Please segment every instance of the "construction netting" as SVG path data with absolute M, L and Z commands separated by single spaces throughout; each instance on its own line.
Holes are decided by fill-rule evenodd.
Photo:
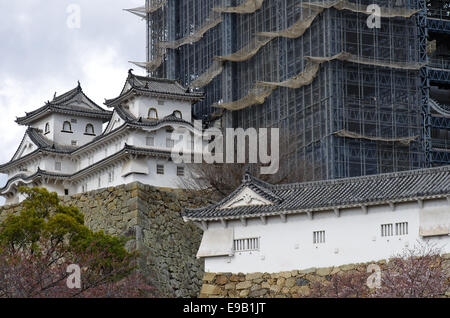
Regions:
M 261 8 L 264 2 L 264 0 L 246 0 L 240 5 L 233 7 L 217 7 L 212 9 L 216 12 L 223 13 L 231 13 L 244 14 L 253 13 Z
M 190 35 L 184 37 L 178 40 L 170 42 L 162 42 L 158 45 L 162 48 L 175 49 L 187 44 L 191 44 L 196 42 L 202 39 L 205 33 L 219 24 L 224 20 L 221 14 L 216 12 L 212 12 L 209 16 L 201 26 L 192 31 Z
M 135 8 L 129 9 L 125 9 L 125 10 L 142 18 L 146 18 L 147 14 L 155 12 L 164 6 L 167 2 L 167 0 L 150 0 L 148 6 L 143 6 Z
M 361 64 L 377 66 L 397 69 L 414 70 L 418 70 L 425 65 L 424 64 L 418 63 L 396 62 L 376 60 L 353 55 L 346 52 L 342 52 L 331 57 L 305 57 L 307 61 L 305 68 L 302 72 L 287 80 L 280 82 L 267 82 L 261 81 L 256 83 L 254 88 L 243 98 L 233 102 L 216 104 L 212 106 L 217 107 L 225 108 L 229 110 L 240 110 L 255 105 L 264 103 L 265 99 L 270 96 L 273 91 L 278 87 L 285 87 L 295 89 L 311 84 L 318 74 L 321 64 L 331 61 L 337 60 Z
M 420 136 L 401 137 L 397 138 L 387 138 L 372 136 L 368 136 L 360 134 L 346 130 L 342 130 L 338 131 L 333 134 L 340 137 L 343 137 L 355 139 L 364 139 L 373 141 L 390 142 L 398 142 L 406 146 L 410 145 L 410 143 L 416 141 Z
M 268 86 L 264 86 L 257 83 L 248 93 L 245 97 L 236 101 L 223 103 L 221 102 L 213 104 L 212 107 L 221 108 L 234 111 L 243 109 L 249 107 L 253 105 L 262 104 L 265 102 L 266 98 L 270 96 L 275 88 Z
M 301 36 L 305 33 L 307 29 L 309 29 L 311 25 L 317 16 L 325 9 L 320 8 L 318 9 L 313 9 L 309 15 L 305 18 L 301 18 L 288 28 L 280 31 L 268 32 L 260 32 L 256 35 L 260 36 L 268 37 L 272 39 L 278 37 L 292 38 L 297 38 Z
M 406 62 L 390 61 L 378 60 L 370 58 L 367 58 L 351 54 L 347 52 L 342 52 L 330 57 L 304 57 L 312 62 L 320 63 L 328 62 L 332 60 L 338 60 L 367 65 L 377 66 L 389 68 L 408 70 L 418 70 L 426 65 L 424 63 L 412 62 Z
M 299 5 L 305 7 L 320 8 L 327 9 L 334 8 L 338 10 L 346 10 L 358 13 L 371 14 L 378 15 L 385 18 L 391 18 L 398 17 L 409 18 L 419 12 L 421 10 L 398 7 L 393 8 L 379 7 L 380 8 L 379 12 L 375 11 L 368 11 L 368 6 L 363 4 L 354 3 L 346 0 L 336 0 L 338 1 L 322 2 L 306 2 Z
M 153 72 L 157 70 L 162 64 L 164 59 L 165 51 L 166 50 L 160 49 L 155 53 L 157 53 L 156 57 L 152 60 L 149 62 L 137 62 L 131 61 L 129 62 L 137 66 L 145 69 L 149 72 Z
M 249 43 L 238 51 L 229 55 L 225 56 L 220 56 L 216 57 L 216 59 L 224 61 L 241 62 L 245 61 L 249 59 L 255 55 L 259 50 L 274 38 L 270 38 L 259 36 L 255 36 Z
M 258 82 L 257 84 L 264 86 L 276 88 L 277 87 L 286 87 L 296 89 L 301 87 L 307 85 L 311 84 L 314 79 L 317 75 L 320 68 L 320 63 L 311 62 L 307 62 L 306 66 L 304 71 L 293 77 L 285 81 L 279 82 Z
M 223 66 L 224 62 L 222 61 L 215 60 L 209 68 L 201 75 L 190 84 L 190 87 L 195 88 L 199 88 L 203 87 L 207 85 L 217 76 L 222 73 L 223 69 Z

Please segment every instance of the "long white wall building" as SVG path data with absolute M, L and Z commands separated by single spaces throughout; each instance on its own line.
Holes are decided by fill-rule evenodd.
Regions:
M 60 96 L 56 96 L 42 107 L 16 120 L 18 124 L 28 126 L 26 133 L 11 161 L 0 166 L 0 172 L 8 175 L 8 182 L 0 191 L 0 195 L 6 198 L 6 204 L 19 203 L 22 199 L 17 189 L 23 185 L 44 187 L 61 195 L 69 195 L 137 181 L 159 187 L 175 188 L 184 187 L 185 167 L 171 162 L 171 152 L 175 142 L 171 139 L 172 131 L 181 127 L 193 134 L 198 133 L 192 123 L 191 109 L 192 104 L 203 99 L 203 93 L 192 93 L 175 81 L 171 80 L 137 76 L 130 71 L 119 97 L 104 102 L 113 111 L 107 111 L 96 104 L 84 94 L 80 85 L 74 89 Z
M 272 185 L 247 175 L 239 188 L 218 204 L 200 209 L 186 209 L 183 214 L 185 221 L 194 222 L 204 230 L 203 239 L 197 256 L 205 259 L 205 271 L 215 273 L 232 273 L 275 272 L 335 266 L 388 259 L 408 247 L 412 247 L 420 242 L 431 242 L 445 253 L 450 253 L 450 166 L 438 168 L 337 180 L 281 185 Z

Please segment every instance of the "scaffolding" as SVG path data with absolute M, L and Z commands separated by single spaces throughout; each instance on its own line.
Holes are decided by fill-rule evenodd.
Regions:
M 153 35 L 149 40 L 149 60 L 142 65 L 153 74 L 177 78 L 186 86 L 203 89 L 207 99 L 195 105 L 194 112 L 197 118 L 224 116 L 226 124 L 235 127 L 279 127 L 282 139 L 297 150 L 284 164 L 283 169 L 304 164 L 305 172 L 312 163 L 314 179 L 338 178 L 420 168 L 429 165 L 431 119 L 429 102 L 427 56 L 436 52 L 436 42 L 427 41 L 425 0 L 378 1 L 382 28 L 370 28 L 367 23 L 368 16 L 374 13 L 368 9 L 373 0 L 351 0 L 322 1 L 302 0 L 160 0 L 132 13 L 146 15 Z

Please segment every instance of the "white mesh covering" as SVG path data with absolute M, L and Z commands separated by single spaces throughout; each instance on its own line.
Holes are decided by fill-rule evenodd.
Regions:
M 153 0 L 149 2 L 151 3 L 148 7 L 144 6 L 130 9 L 125 9 L 125 10 L 142 18 L 146 18 L 148 13 L 152 13 L 158 10 L 164 6 L 167 2 L 167 0 Z
M 161 49 L 160 49 L 157 54 L 156 58 L 149 62 L 137 62 L 131 61 L 129 62 L 148 71 L 148 72 L 152 72 L 158 69 L 161 65 L 163 61 L 165 53 L 165 50 Z
M 225 56 L 221 56 L 215 57 L 219 60 L 226 61 L 238 62 L 242 62 L 247 60 L 254 56 L 259 50 L 274 38 L 260 37 L 262 36 L 257 36 L 251 40 L 248 44 L 238 51 L 232 54 Z
M 234 111 L 234 110 L 238 110 L 243 109 L 249 107 L 253 105 L 262 104 L 264 103 L 267 97 L 269 97 L 275 88 L 268 86 L 263 86 L 257 83 L 249 92 L 245 97 L 234 102 L 220 103 L 213 104 L 212 107 L 221 108 Z
M 406 137 L 394 138 L 387 138 L 371 136 L 367 136 L 345 130 L 341 130 L 333 134 L 340 137 L 343 137 L 357 139 L 364 139 L 373 141 L 392 142 L 398 142 L 404 145 L 408 145 L 419 138 L 419 136 Z
M 271 32 L 260 32 L 256 35 L 263 36 L 273 38 L 280 37 L 291 38 L 297 38 L 303 35 L 305 32 L 311 25 L 317 16 L 325 9 L 320 8 L 318 9 L 313 9 L 309 15 L 305 18 L 301 18 L 288 28 L 284 30 Z
M 285 81 L 281 82 L 257 82 L 261 85 L 275 88 L 278 87 L 286 87 L 296 89 L 301 87 L 307 85 L 311 84 L 314 79 L 317 75 L 320 68 L 320 63 L 308 62 L 306 66 L 304 71 L 293 77 Z
M 212 9 L 216 12 L 225 13 L 230 13 L 245 14 L 252 13 L 258 10 L 263 6 L 264 0 L 246 0 L 246 1 L 241 4 L 241 5 L 233 7 L 219 7 L 214 8 Z
M 407 62 L 385 61 L 362 57 L 358 56 L 345 52 L 340 53 L 335 55 L 331 57 L 304 57 L 313 62 L 318 63 L 322 63 L 327 62 L 333 60 L 338 60 L 356 63 L 359 64 L 370 65 L 391 68 L 397 69 L 414 70 L 418 70 L 426 64 L 415 62 L 413 63 Z
M 189 35 L 176 41 L 170 42 L 161 42 L 159 47 L 171 49 L 175 49 L 187 44 L 191 44 L 196 42 L 202 39 L 205 33 L 219 24 L 224 20 L 221 14 L 215 12 L 211 12 L 210 16 L 208 17 L 202 25 L 197 28 Z
M 195 80 L 191 83 L 190 87 L 196 88 L 200 88 L 205 86 L 209 84 L 215 77 L 222 73 L 223 69 L 223 63 L 225 62 L 215 60 L 213 63 L 206 71 Z
M 338 10 L 346 10 L 359 13 L 370 14 L 374 14 L 367 11 L 367 5 L 350 2 L 346 0 L 336 0 L 338 1 L 322 2 L 317 2 L 303 3 L 299 6 L 307 7 L 318 8 L 330 9 L 328 8 L 334 8 Z M 401 17 L 408 18 L 421 11 L 416 9 L 402 8 L 392 8 L 380 7 L 380 16 L 386 18 Z
M 257 82 L 255 86 L 246 96 L 239 100 L 232 102 L 212 105 L 215 107 L 225 108 L 229 110 L 238 110 L 258 104 L 263 104 L 266 98 L 278 87 L 285 87 L 295 89 L 311 84 L 314 79 L 318 74 L 321 64 L 334 60 L 338 60 L 362 64 L 367 65 L 371 65 L 399 69 L 418 70 L 425 64 L 417 63 L 394 62 L 388 61 L 380 61 L 356 56 L 346 52 L 342 52 L 331 57 L 305 57 L 308 61 L 303 71 L 290 79 L 280 82 Z

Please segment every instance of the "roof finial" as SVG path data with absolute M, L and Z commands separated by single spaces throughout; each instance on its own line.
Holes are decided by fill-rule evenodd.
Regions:
M 56 99 L 57 94 L 56 90 L 53 97 L 53 99 Z
M 78 84 L 77 89 L 80 90 L 81 90 L 81 84 L 79 80 L 77 82 Z
M 131 68 L 132 69 L 129 69 L 128 73 L 130 76 L 134 74 L 131 73 L 135 70 Z
M 245 171 L 243 177 L 243 183 L 250 182 L 252 178 L 251 177 L 250 171 L 248 165 L 245 169 Z

